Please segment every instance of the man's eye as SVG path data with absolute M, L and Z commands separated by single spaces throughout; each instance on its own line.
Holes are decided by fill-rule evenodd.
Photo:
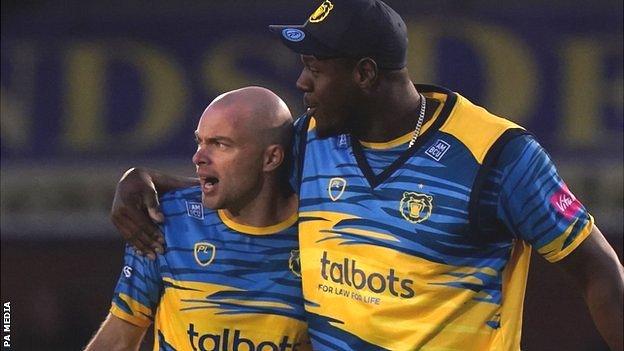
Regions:
M 316 74 L 319 73 L 318 69 L 316 69 L 310 66 L 306 66 L 306 69 L 312 73 L 312 74 Z

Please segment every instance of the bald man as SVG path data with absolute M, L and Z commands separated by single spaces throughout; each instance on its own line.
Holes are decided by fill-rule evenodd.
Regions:
M 161 227 L 167 250 L 154 261 L 137 255 L 130 246 L 126 247 L 124 266 L 115 291 L 110 313 L 88 346 L 86 350 L 137 350 L 149 326 L 154 323 L 154 350 L 247 350 L 302 351 L 310 349 L 305 323 L 300 278 L 297 233 L 297 201 L 295 195 L 283 187 L 284 161 L 292 131 L 292 117 L 285 103 L 271 91 L 258 87 L 248 87 L 220 95 L 204 111 L 195 132 L 197 151 L 192 158 L 201 185 L 166 193 L 160 199 L 164 219 Z M 130 176 L 136 171 L 132 170 L 125 176 Z

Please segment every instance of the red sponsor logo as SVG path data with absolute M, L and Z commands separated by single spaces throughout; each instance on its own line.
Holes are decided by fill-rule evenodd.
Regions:
M 564 183 L 561 188 L 552 195 L 550 199 L 551 205 L 560 213 L 565 217 L 569 219 L 573 217 L 577 213 L 581 206 L 580 203 L 570 191 Z

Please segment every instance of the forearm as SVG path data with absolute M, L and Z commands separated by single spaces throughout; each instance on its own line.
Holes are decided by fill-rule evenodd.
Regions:
M 577 283 L 585 300 L 597 329 L 612 350 L 623 350 L 623 334 L 622 330 L 623 320 L 622 314 L 624 290 L 624 268 L 620 262 L 617 255 L 597 227 L 594 226 L 590 235 L 568 256 L 562 260 L 559 264 Z
M 186 177 L 167 174 L 153 169 L 138 167 L 130 170 L 127 172 L 136 172 L 143 177 L 146 177 L 151 180 L 156 188 L 157 193 L 160 194 L 177 189 L 199 185 L 199 179 L 192 177 Z
M 141 342 L 145 334 L 147 327 L 138 327 L 110 314 L 109 314 L 93 338 L 86 347 L 84 351 L 126 351 L 130 350 L 134 351 L 138 350 Z
M 110 334 L 103 334 L 98 332 L 87 346 L 84 351 L 135 351 L 139 350 L 140 342 L 135 342 L 127 340 L 123 340 L 118 336 Z
M 624 272 L 621 264 L 617 264 L 612 267 L 611 277 L 617 276 L 620 279 L 597 279 L 590 284 L 584 291 L 584 297 L 592 317 L 597 328 L 605 340 L 612 350 L 621 350 L 624 348 L 623 335 L 623 320 Z

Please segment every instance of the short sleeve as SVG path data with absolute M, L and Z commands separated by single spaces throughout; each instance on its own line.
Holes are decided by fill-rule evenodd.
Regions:
M 152 323 L 155 311 L 161 294 L 162 286 L 161 280 L 158 271 L 158 260 L 152 261 L 145 257 L 138 256 L 130 245 L 126 245 L 124 259 L 124 265 L 115 289 L 110 312 L 117 317 L 137 326 L 146 327 Z
M 498 165 L 500 180 L 500 191 L 498 199 L 497 217 L 516 237 L 528 242 L 543 256 L 550 262 L 556 262 L 569 254 L 589 235 L 593 226 L 593 219 L 586 209 L 568 188 L 559 175 L 548 154 L 531 135 L 523 135 L 509 141 L 500 154 Z

